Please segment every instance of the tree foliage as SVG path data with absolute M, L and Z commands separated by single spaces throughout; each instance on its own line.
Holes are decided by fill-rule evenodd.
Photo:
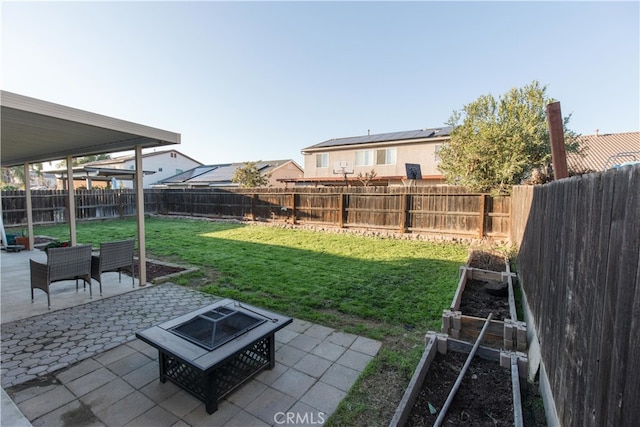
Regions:
M 97 155 L 92 155 L 80 157 L 73 158 L 72 162 L 72 166 L 78 166 L 84 164 L 102 160 L 107 160 L 111 159 L 111 154 L 99 154 Z M 62 168 L 66 167 L 66 159 L 62 159 L 55 167 Z
M 269 185 L 269 179 L 272 174 L 262 174 L 258 168 L 256 162 L 245 162 L 244 166 L 238 167 L 235 171 L 231 181 L 240 185 L 240 187 L 250 188 L 255 187 L 265 187 Z
M 448 183 L 464 186 L 476 191 L 487 191 L 502 192 L 520 183 L 531 175 L 534 170 L 550 171 L 551 157 L 551 147 L 546 115 L 546 105 L 555 101 L 546 96 L 546 86 L 541 86 L 536 80 L 522 88 L 514 88 L 496 100 L 492 95 L 484 95 L 462 108 L 462 112 L 455 111 L 448 123 L 453 129 L 450 142 L 441 147 L 439 168 Z M 571 115 L 563 118 L 566 152 L 578 152 L 578 134 L 566 128 Z
M 9 168 L 2 168 L 2 183 L 6 184 L 7 188 L 12 187 L 20 188 L 25 189 L 26 187 L 26 178 L 25 173 L 24 166 L 20 165 Z M 31 176 L 35 175 L 35 176 L 39 177 L 43 175 L 42 168 L 42 163 L 34 163 L 29 165 L 29 169 L 31 172 Z M 15 184 L 19 185 L 16 187 Z

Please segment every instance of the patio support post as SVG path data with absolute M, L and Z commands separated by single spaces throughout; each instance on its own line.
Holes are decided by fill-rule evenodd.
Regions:
M 68 203 L 69 209 L 68 216 L 70 232 L 70 240 L 71 246 L 77 246 L 76 225 L 76 214 L 75 193 L 73 169 L 73 159 L 71 155 L 66 157 L 67 170 L 68 192 Z
M 29 242 L 29 248 L 34 249 L 33 223 L 32 203 L 31 192 L 30 175 L 29 168 L 29 163 L 24 163 L 25 185 L 25 190 L 26 204 L 25 204 L 27 219 L 27 230 Z
M 146 251 L 145 232 L 144 209 L 144 196 L 143 179 L 144 173 L 142 165 L 142 146 L 138 144 L 135 148 L 135 181 L 136 199 L 137 227 L 139 250 L 139 266 L 138 270 L 139 274 L 139 286 L 146 286 Z

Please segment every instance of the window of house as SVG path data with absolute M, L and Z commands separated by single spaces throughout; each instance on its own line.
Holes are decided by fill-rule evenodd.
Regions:
M 355 165 L 358 166 L 368 166 L 373 165 L 373 150 L 359 150 L 355 152 Z
M 328 153 L 322 153 L 320 154 L 316 154 L 316 167 L 319 168 L 327 168 L 328 166 Z
M 396 164 L 396 148 L 390 148 L 384 149 L 376 150 L 376 165 L 392 164 Z
M 161 168 L 160 166 L 158 169 L 158 172 L 162 172 L 163 170 L 162 166 Z
M 441 145 L 439 144 L 434 146 L 434 161 L 435 163 L 439 163 L 440 161 L 440 157 L 439 153 L 441 149 Z

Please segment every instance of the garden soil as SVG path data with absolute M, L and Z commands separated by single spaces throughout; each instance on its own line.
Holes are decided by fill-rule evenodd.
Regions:
M 459 389 L 446 415 L 443 426 L 513 426 L 514 422 L 513 411 L 513 401 L 510 371 L 501 367 L 497 361 L 489 361 L 475 356 L 464 376 Z M 445 355 L 437 353 L 429 368 L 422 387 L 408 419 L 407 426 L 432 426 L 436 420 L 469 354 L 450 351 Z

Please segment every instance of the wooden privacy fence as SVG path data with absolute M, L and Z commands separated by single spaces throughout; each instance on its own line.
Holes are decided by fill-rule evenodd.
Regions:
M 340 227 L 372 228 L 403 233 L 427 233 L 474 238 L 507 239 L 509 235 L 511 217 L 509 196 L 491 196 L 487 194 L 469 193 L 457 187 L 429 187 L 407 188 L 375 187 L 266 189 L 153 189 L 144 191 L 145 212 L 152 213 L 220 218 L 242 218 L 330 225 Z M 76 214 L 78 219 L 120 218 L 135 215 L 135 193 L 131 190 L 78 190 L 76 194 Z M 41 224 L 64 222 L 66 213 L 66 191 L 33 191 L 34 223 Z M 22 225 L 26 224 L 25 195 L 23 191 L 2 191 L 4 225 Z
M 518 188 L 513 194 L 521 199 L 519 203 L 532 206 L 523 230 L 518 260 L 519 272 L 539 337 L 542 361 L 548 375 L 560 423 L 567 426 L 620 426 L 637 425 L 640 415 L 640 386 L 638 382 L 640 371 L 640 233 L 640 165 L 557 181 L 543 186 Z
M 341 227 L 376 228 L 404 233 L 411 232 L 434 233 L 479 238 L 486 237 L 501 239 L 508 237 L 510 226 L 510 197 L 466 193 L 452 187 L 427 187 L 408 190 L 403 188 L 376 187 L 372 188 L 329 188 L 307 189 L 216 190 L 208 189 L 163 190 L 163 201 L 159 209 L 160 213 L 180 215 L 231 217 L 323 224 Z

